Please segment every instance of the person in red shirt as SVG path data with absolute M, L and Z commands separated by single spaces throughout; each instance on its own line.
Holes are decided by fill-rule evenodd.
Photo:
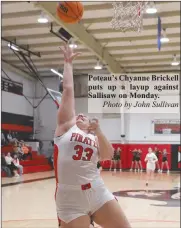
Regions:
M 31 161 L 32 159 L 32 153 L 31 153 L 29 148 L 28 147 L 25 143 L 22 143 L 21 150 L 22 148 L 23 154 L 23 159 L 27 159 L 27 157 L 30 157 Z

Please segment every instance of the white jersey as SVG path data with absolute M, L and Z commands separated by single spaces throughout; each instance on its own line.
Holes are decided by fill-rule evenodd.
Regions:
M 78 125 L 75 125 L 67 131 L 65 134 L 59 137 L 54 138 L 55 149 L 54 154 L 54 164 L 55 170 L 56 180 L 59 184 L 72 185 L 83 185 L 99 179 L 102 180 L 99 170 L 97 169 L 98 155 L 98 146 L 94 135 L 85 133 L 76 126 Z
M 147 162 L 153 164 L 157 161 L 158 161 L 157 157 L 156 157 L 155 153 L 151 152 L 153 153 L 148 153 L 146 156 L 145 160 L 147 160 Z

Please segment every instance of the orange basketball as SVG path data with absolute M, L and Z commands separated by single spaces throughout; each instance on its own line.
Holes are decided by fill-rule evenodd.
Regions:
M 57 14 L 60 20 L 61 20 L 66 23 L 75 23 L 81 20 L 82 16 L 83 16 L 84 8 L 81 2 L 75 2 L 61 1 L 63 2 L 59 2 L 57 8 Z

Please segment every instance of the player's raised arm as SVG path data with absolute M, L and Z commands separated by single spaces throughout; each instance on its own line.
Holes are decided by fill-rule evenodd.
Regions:
M 65 132 L 75 124 L 75 105 L 74 90 L 73 73 L 73 69 L 72 62 L 75 57 L 79 55 L 79 53 L 73 53 L 72 49 L 67 45 L 66 45 L 61 49 L 64 55 L 64 63 L 63 82 L 63 91 L 60 105 L 59 106 L 57 117 L 57 128 L 54 136 L 58 136 L 65 133 Z

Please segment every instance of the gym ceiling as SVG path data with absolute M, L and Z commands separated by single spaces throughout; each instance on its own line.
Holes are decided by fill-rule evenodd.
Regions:
M 63 45 L 63 41 L 58 37 L 50 33 L 51 23 L 54 32 L 57 32 L 62 26 L 75 39 L 78 46 L 76 51 L 83 52 L 81 56 L 75 60 L 74 67 L 74 73 L 81 74 L 92 73 L 104 73 L 111 72 L 115 73 L 128 72 L 132 73 L 135 72 L 174 72 L 179 71 L 181 65 L 175 66 L 170 66 L 174 54 L 180 60 L 180 2 L 156 2 L 157 13 L 152 15 L 145 14 L 143 22 L 144 28 L 141 33 L 130 31 L 125 33 L 112 29 L 110 23 L 113 13 L 113 8 L 111 2 L 83 2 L 84 6 L 84 13 L 83 18 L 80 23 L 71 25 L 62 23 L 56 16 L 56 2 L 2 2 L 2 37 L 9 41 L 15 42 L 19 45 L 29 49 L 33 52 L 40 52 L 41 57 L 31 56 L 41 77 L 52 76 L 57 76 L 49 69 L 61 70 L 63 66 L 63 57 L 58 47 Z M 24 65 L 10 49 L 7 42 L 2 39 L 2 61 L 26 72 L 29 72 Z M 157 18 L 158 14 L 161 18 L 162 22 L 162 28 L 166 29 L 166 36 L 171 40 L 167 43 L 162 44 L 162 48 L 158 52 L 157 43 Z M 50 22 L 40 25 L 37 21 L 43 11 Z M 103 70 L 94 70 L 98 58 L 103 66 Z

